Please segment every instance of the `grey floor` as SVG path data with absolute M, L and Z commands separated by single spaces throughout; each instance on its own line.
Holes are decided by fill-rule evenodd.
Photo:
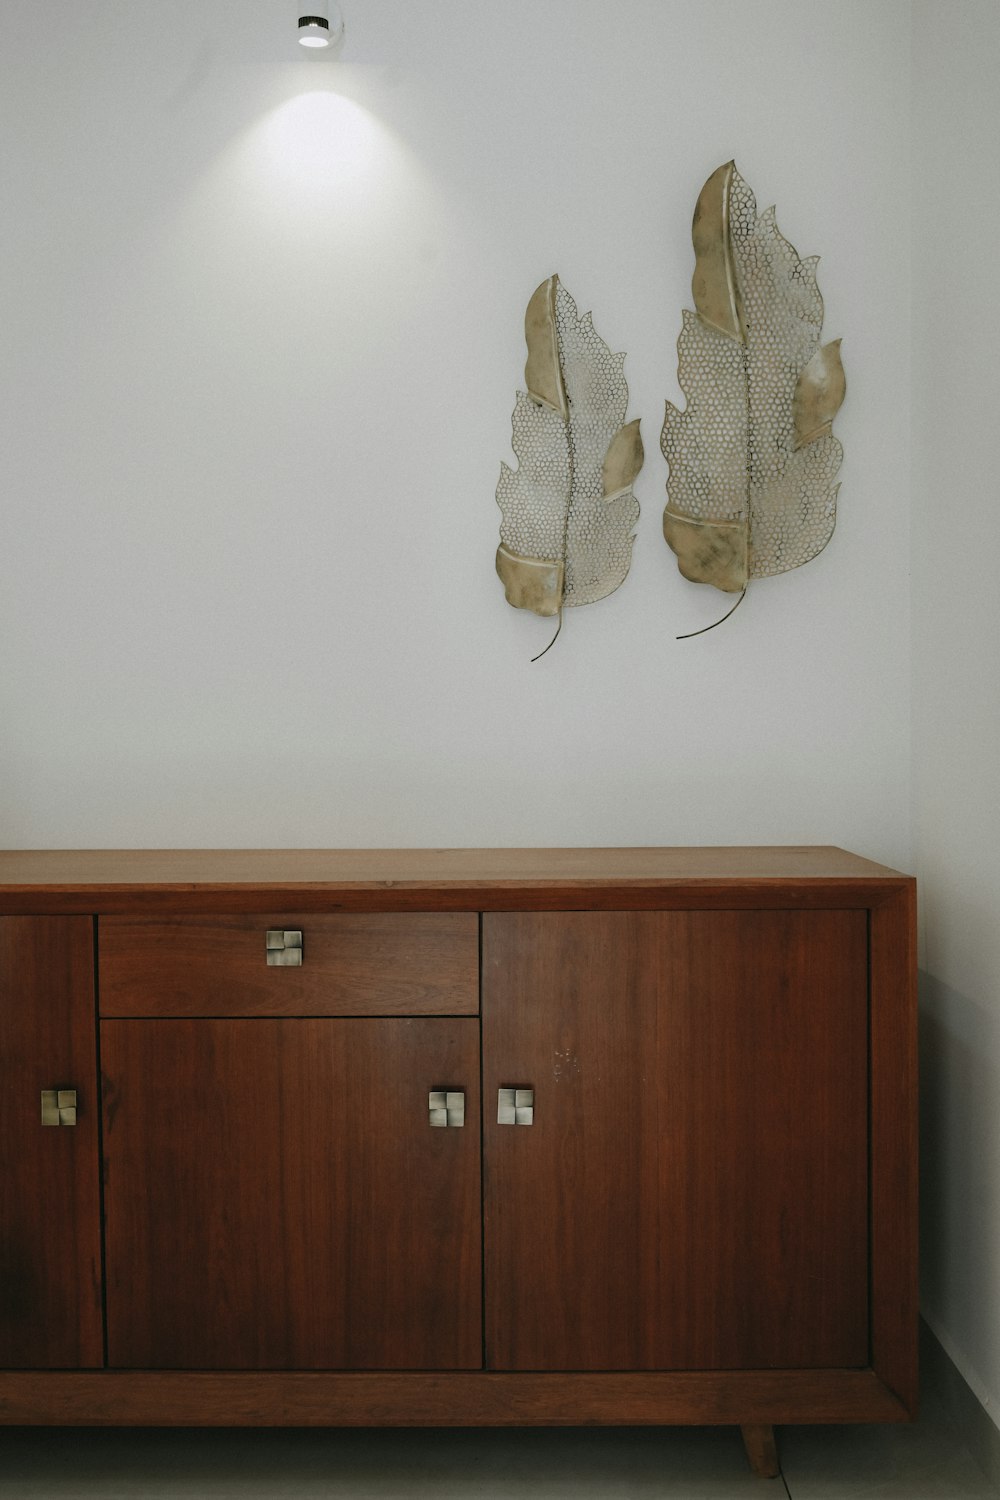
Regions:
M 690 1500 L 787 1500 L 997 1500 L 997 1495 L 962 1446 L 934 1398 L 926 1396 L 920 1421 L 909 1427 L 785 1428 L 777 1432 L 784 1477 L 767 1482 L 749 1474 L 736 1428 L 421 1431 L 0 1429 L 0 1495 L 5 1500 L 241 1500 L 482 1500 Z

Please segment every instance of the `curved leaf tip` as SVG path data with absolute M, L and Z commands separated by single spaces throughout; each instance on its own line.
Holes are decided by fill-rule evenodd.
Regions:
M 525 368 L 525 380 L 528 393 L 532 399 L 553 409 L 566 421 L 568 414 L 567 398 L 559 357 L 556 321 L 556 298 L 559 282 L 558 276 L 554 274 L 538 287 L 529 301 L 525 316 L 525 337 L 528 353 Z
M 717 169 L 706 182 L 698 198 L 692 225 L 692 238 L 696 262 L 692 283 L 692 292 L 697 313 L 710 326 L 743 344 L 746 338 L 744 318 L 733 259 L 730 224 L 731 193 L 736 163 L 730 161 Z

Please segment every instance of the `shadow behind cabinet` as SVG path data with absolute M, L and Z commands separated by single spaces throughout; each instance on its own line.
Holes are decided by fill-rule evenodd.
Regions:
M 760 849 L 2 855 L 0 866 L 0 1029 L 5 1075 L 0 1097 L 0 1421 L 22 1423 L 485 1424 L 854 1421 L 906 1420 L 916 1405 L 913 881 L 838 850 Z M 42 1124 L 42 1090 L 57 1095 L 55 1118 Z

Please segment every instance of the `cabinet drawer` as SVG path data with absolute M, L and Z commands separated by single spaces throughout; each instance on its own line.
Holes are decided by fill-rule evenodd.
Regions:
M 470 913 L 296 915 L 285 913 L 245 916 L 146 918 L 108 917 L 99 921 L 99 976 L 100 1014 L 105 1017 L 315 1015 L 378 1016 L 469 1015 L 478 1014 L 478 915 Z M 301 965 L 268 962 L 268 933 L 301 933 Z

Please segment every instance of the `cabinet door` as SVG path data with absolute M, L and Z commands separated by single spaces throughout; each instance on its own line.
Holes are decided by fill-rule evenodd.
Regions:
M 105 1074 L 106 1236 L 110 1365 L 122 1367 L 197 1368 L 475 1368 L 481 1366 L 481 1287 L 478 1021 L 471 1019 L 111 1020 L 102 1023 L 102 1065 Z M 429 1092 L 442 1089 L 465 1090 L 466 1125 L 434 1129 L 429 1120 Z
M 93 974 L 93 924 L 89 917 L 34 917 L 0 918 L 0 1368 L 95 1367 L 103 1363 L 100 1257 L 100 1226 L 96 1038 Z M 42 1125 L 41 1093 L 60 1089 L 77 1091 L 76 1124 Z
M 491 1369 L 651 1369 L 655 1364 L 655 1325 L 648 1315 L 657 1290 L 656 967 L 640 918 L 620 913 L 485 914 L 483 920 L 483 996 L 486 1360 Z M 498 1124 L 498 1090 L 512 1087 L 534 1090 L 532 1124 Z
M 487 1364 L 496 1369 L 856 1367 L 868 1363 L 867 920 L 863 911 L 736 912 L 495 914 L 484 919 L 485 1232 Z M 496 1124 L 497 1089 L 517 1085 L 535 1090 L 531 1126 Z

